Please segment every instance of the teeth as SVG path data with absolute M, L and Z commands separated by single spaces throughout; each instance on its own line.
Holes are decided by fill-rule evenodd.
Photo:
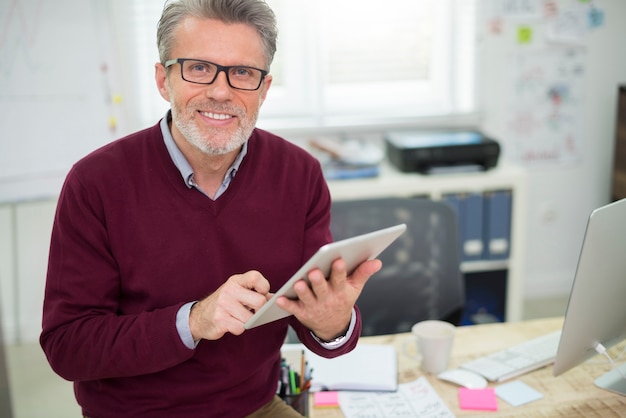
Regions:
M 224 114 L 219 114 L 207 112 L 202 112 L 203 115 L 209 118 L 220 120 L 223 120 L 230 119 L 232 116 Z

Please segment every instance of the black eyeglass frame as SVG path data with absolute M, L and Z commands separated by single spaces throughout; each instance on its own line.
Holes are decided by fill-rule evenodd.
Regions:
M 180 74 L 182 79 L 190 83 L 196 84 L 209 85 L 214 83 L 220 72 L 224 72 L 228 83 L 230 87 L 238 90 L 249 91 L 255 91 L 259 89 L 264 79 L 269 73 L 268 71 L 253 67 L 244 65 L 224 66 L 209 61 L 193 58 L 177 58 L 168 60 L 163 63 L 164 67 L 167 68 L 177 63 L 180 63 Z M 214 65 L 217 69 L 213 79 L 209 82 L 202 82 L 192 81 L 185 78 L 183 68 L 183 63 L 186 61 L 194 61 Z M 252 89 L 248 89 L 234 86 L 232 85 L 228 71 L 234 68 L 250 69 L 258 71 L 261 73 L 261 77 L 256 88 Z

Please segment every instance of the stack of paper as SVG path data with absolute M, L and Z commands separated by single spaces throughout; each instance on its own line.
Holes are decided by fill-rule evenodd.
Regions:
M 360 344 L 350 353 L 331 359 L 321 357 L 313 353 L 300 344 L 286 344 L 281 351 L 287 362 L 297 364 L 302 349 L 305 349 L 306 357 L 309 366 L 312 370 L 312 391 L 331 390 L 336 391 L 340 390 L 361 391 L 396 391 L 398 387 L 398 380 L 397 353 L 394 347 L 390 345 L 366 344 Z

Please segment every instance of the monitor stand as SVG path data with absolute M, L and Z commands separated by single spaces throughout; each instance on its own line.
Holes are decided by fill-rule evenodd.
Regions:
M 607 390 L 621 395 L 626 397 L 626 379 L 622 375 L 626 376 L 626 363 L 625 363 L 608 372 L 596 379 L 594 383 L 599 387 Z

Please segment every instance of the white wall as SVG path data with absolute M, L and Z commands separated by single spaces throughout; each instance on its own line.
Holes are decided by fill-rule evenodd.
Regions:
M 14 262 L 15 253 L 13 245 L 15 238 L 13 217 L 14 213 L 10 205 L 0 206 L 0 305 L 2 309 L 0 315 L 3 321 L 2 326 L 5 340 L 15 340 L 17 324 L 15 312 L 16 307 L 15 298 L 15 280 L 16 276 Z
M 529 171 L 528 216 L 524 290 L 526 299 L 568 294 L 575 267 L 587 217 L 591 210 L 609 201 L 615 122 L 617 84 L 626 82 L 626 56 L 623 52 L 626 39 L 626 0 L 597 0 L 607 16 L 604 26 L 588 35 L 587 45 L 582 160 L 577 164 L 533 168 Z M 33 201 L 16 204 L 0 204 L 0 289 L 4 334 L 8 342 L 36 340 L 40 329 L 41 306 L 46 269 L 49 238 L 56 200 L 52 198 L 44 201 Z M 511 40 L 515 33 L 509 32 L 500 36 L 481 39 L 481 68 L 485 82 L 480 90 L 484 106 L 484 129 L 495 137 L 504 139 L 506 110 L 502 104 L 506 99 L 508 62 L 509 52 L 516 48 Z M 561 4 L 577 2 L 565 0 Z
M 49 243 L 56 203 L 55 199 L 0 205 L 0 289 L 4 337 L 6 343 L 37 341 L 41 328 L 41 315 L 48 255 Z
M 528 298 L 569 294 L 588 216 L 593 209 L 609 202 L 616 120 L 617 89 L 619 84 L 626 83 L 626 55 L 623 50 L 626 39 L 626 2 L 622 0 L 604 0 L 595 2 L 605 13 L 604 25 L 585 34 L 585 74 L 584 99 L 580 137 L 582 141 L 581 161 L 563 166 L 556 164 L 529 166 L 528 217 L 524 295 Z M 515 22 L 504 26 L 502 36 L 485 36 L 482 40 L 482 57 L 480 61 L 485 80 L 481 90 L 484 101 L 484 129 L 495 137 L 506 141 L 507 130 L 505 126 L 507 107 L 502 105 L 507 101 L 507 75 L 510 71 L 511 53 L 524 48 L 543 47 L 547 44 L 541 41 L 545 28 L 540 24 L 533 25 L 535 41 L 531 45 L 521 46 L 515 42 Z M 574 6 L 579 2 L 566 0 L 557 2 L 561 7 Z

